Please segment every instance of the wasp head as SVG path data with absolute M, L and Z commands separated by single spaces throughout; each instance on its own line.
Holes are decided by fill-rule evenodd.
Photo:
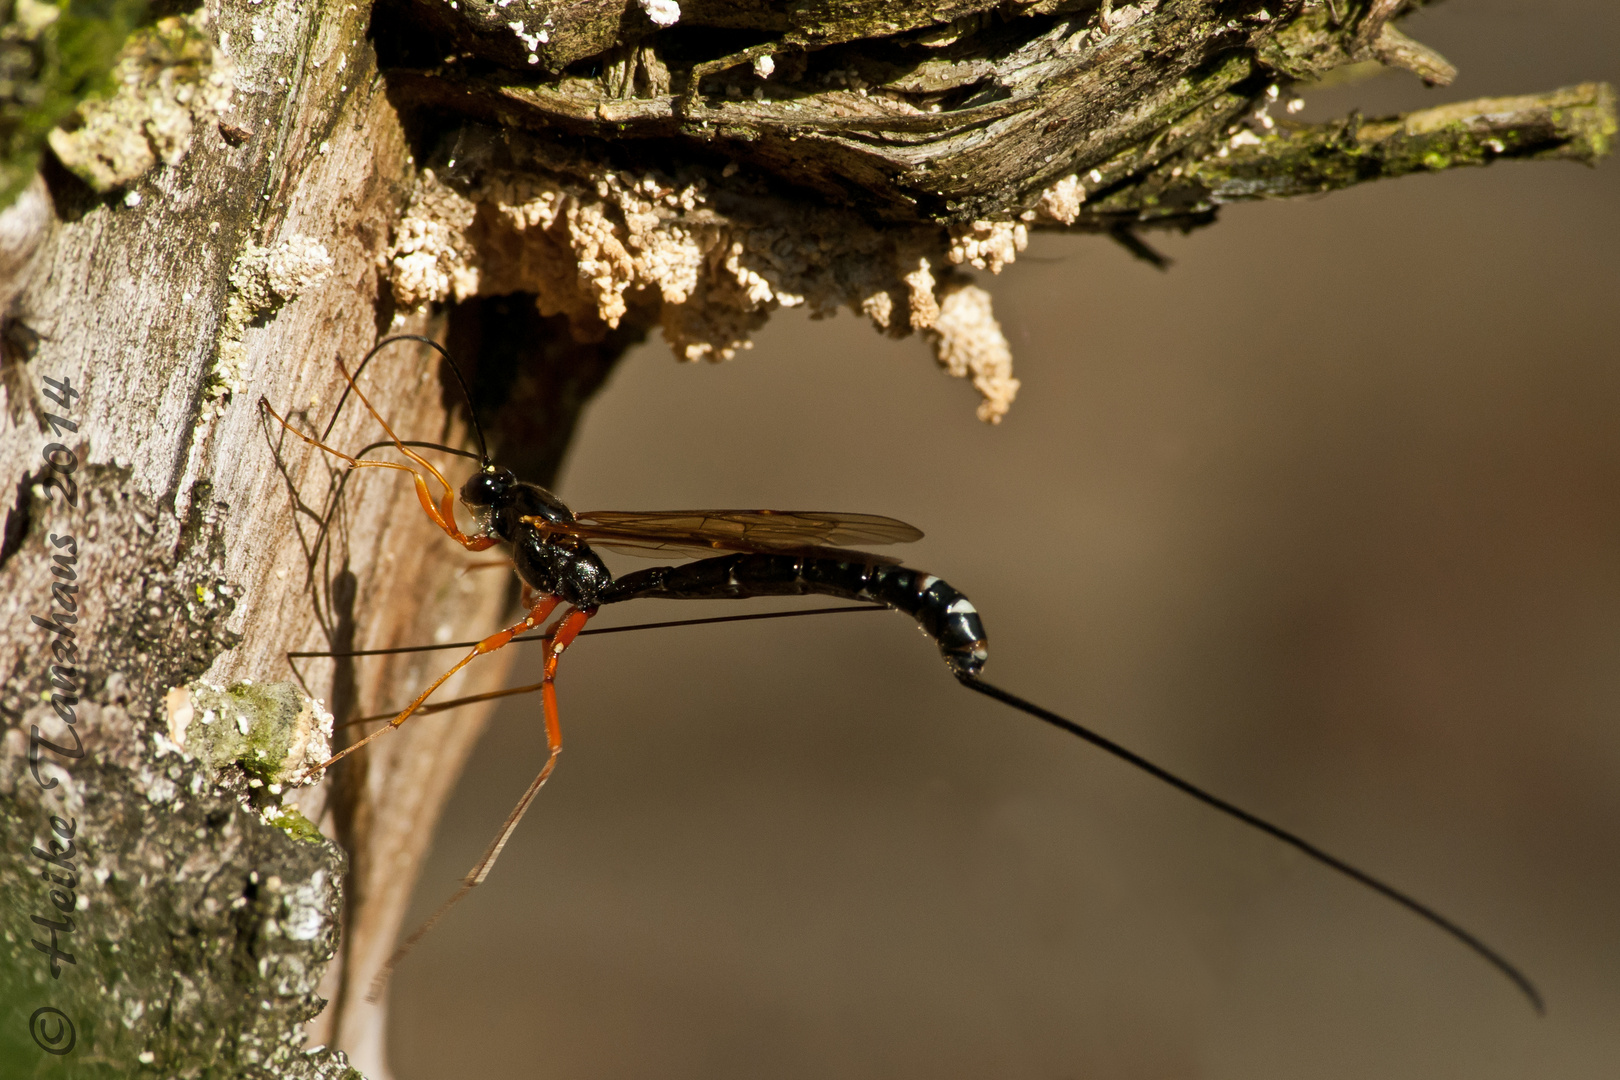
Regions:
M 460 499 L 476 520 L 482 535 L 491 535 L 494 516 L 502 509 L 511 504 L 519 482 L 511 470 L 486 465 L 465 482 L 460 491 Z

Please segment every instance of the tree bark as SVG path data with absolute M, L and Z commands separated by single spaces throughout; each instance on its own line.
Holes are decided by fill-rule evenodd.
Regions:
M 384 1001 L 365 999 L 393 944 L 436 817 L 483 722 L 479 707 L 416 718 L 305 788 L 295 783 L 329 709 L 338 745 L 356 736 L 347 721 L 398 706 L 448 662 L 434 654 L 289 660 L 288 652 L 340 652 L 480 637 L 500 625 L 512 598 L 505 575 L 475 574 L 392 471 L 345 469 L 261 412 L 260 396 L 301 432 L 321 434 L 359 357 L 388 331 L 436 336 L 468 365 L 477 409 L 504 464 L 545 484 L 556 471 L 578 412 L 622 352 L 656 325 L 684 359 L 731 357 L 776 306 L 853 307 L 888 333 L 924 332 L 946 370 L 973 380 L 985 420 L 1003 415 L 1017 390 L 1006 343 L 964 265 L 999 270 L 1039 227 L 1112 232 L 1209 224 L 1222 202 L 1313 193 L 1376 178 L 1517 158 L 1597 159 L 1615 132 L 1613 92 L 1601 85 L 1309 127 L 1269 115 L 1282 87 L 1355 62 L 1384 61 L 1444 84 L 1450 65 L 1390 25 L 1411 3 L 1080 2 L 818 5 L 516 0 L 509 6 L 225 1 L 145 23 L 100 64 L 117 92 L 96 98 L 95 63 L 69 52 L 73 19 L 17 3 L 7 16 L 3 57 L 45 89 L 7 99 L 0 241 L 8 507 L 1 559 L 5 738 L 0 768 L 8 961 L 0 971 L 0 1057 L 70 1063 L 75 1075 L 301 1076 L 384 1075 Z M 467 411 L 425 347 L 402 343 L 372 360 L 361 389 L 400 436 L 468 446 Z M 352 397 L 325 441 L 350 454 L 383 434 Z M 466 694 L 497 686 L 504 664 L 490 657 L 449 687 Z

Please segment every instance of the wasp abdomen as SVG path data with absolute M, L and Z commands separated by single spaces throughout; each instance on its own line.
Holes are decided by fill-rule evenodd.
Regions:
M 679 566 L 658 567 L 623 575 L 612 582 L 600 595 L 603 605 L 639 598 L 695 599 L 734 599 L 765 596 L 817 594 L 878 603 L 912 616 L 926 634 L 935 640 L 953 673 L 976 675 L 987 659 L 987 639 L 981 619 L 971 602 L 960 592 L 938 577 L 903 566 L 788 555 L 737 554 L 700 560 Z

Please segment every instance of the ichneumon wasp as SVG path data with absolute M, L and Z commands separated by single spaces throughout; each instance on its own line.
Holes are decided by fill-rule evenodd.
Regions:
M 451 355 L 432 338 L 398 334 L 376 343 L 349 378 L 332 423 L 352 391 L 389 436 L 360 452 L 392 446 L 410 463 L 347 455 L 296 429 L 262 397 L 260 408 L 287 431 L 356 469 L 374 467 L 410 473 L 423 510 L 450 539 L 476 553 L 505 543 L 521 586 L 522 618 L 479 641 L 419 648 L 468 649 L 462 657 L 397 713 L 351 721 L 388 721 L 313 769 L 322 771 L 413 716 L 492 697 L 539 691 L 549 751 L 543 765 L 459 890 L 401 946 L 379 975 L 374 993 L 400 958 L 466 893 L 485 880 L 534 797 L 553 772 L 562 746 L 555 677 L 562 654 L 581 634 L 836 611 L 895 610 L 911 616 L 938 647 L 949 671 L 964 686 L 1079 738 L 1226 815 L 1271 837 L 1408 909 L 1476 953 L 1515 985 L 1539 1014 L 1545 1009 L 1539 991 L 1520 970 L 1492 947 L 1430 906 L 1281 827 L 1242 809 L 1089 728 L 987 682 L 980 675 L 988 658 L 987 635 L 977 611 L 967 597 L 937 576 L 901 565 L 899 560 L 843 545 L 885 545 L 920 540 L 922 532 L 896 519 L 867 514 L 768 510 L 620 511 L 572 512 L 555 494 L 494 464 L 476 417 L 471 418 L 479 452 L 400 439 L 359 388 L 358 378 L 378 351 L 398 341 L 419 341 L 440 353 L 472 408 L 465 380 Z M 585 625 L 602 607 L 635 599 L 739 599 L 816 594 L 860 602 L 861 606 L 644 624 L 591 631 Z M 539 684 L 428 705 L 431 694 L 472 661 L 518 640 L 540 640 L 544 645 L 543 679 Z M 459 489 L 459 500 L 477 524 L 471 534 L 460 531 L 454 514 L 458 493 L 440 471 L 415 450 L 428 448 L 473 459 L 479 468 Z M 613 575 L 592 546 L 631 553 L 692 555 L 697 561 Z

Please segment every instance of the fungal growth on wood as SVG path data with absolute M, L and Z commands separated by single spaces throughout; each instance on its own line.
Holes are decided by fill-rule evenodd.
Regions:
M 959 357 L 1001 355 L 993 365 L 973 364 L 972 382 L 981 395 L 980 417 L 995 423 L 1005 414 L 1017 390 L 1004 341 L 983 297 L 981 318 L 954 326 L 948 356 L 938 324 L 942 304 L 964 283 L 951 273 L 954 263 L 1001 268 L 1025 242 L 1024 224 L 952 233 L 924 226 L 874 227 L 851 209 L 810 209 L 735 168 L 632 172 L 570 157 L 536 137 L 476 127 L 460 129 L 452 148 L 421 172 L 388 254 L 393 297 L 405 309 L 481 296 L 531 293 L 542 316 L 562 315 L 575 339 L 598 342 L 636 307 L 639 320 L 657 324 L 677 358 L 725 360 L 752 346 L 748 336 L 778 307 L 805 307 L 814 315 L 830 315 L 842 306 L 868 317 L 879 330 L 898 335 L 930 330 L 940 365 L 958 378 L 971 374 Z

